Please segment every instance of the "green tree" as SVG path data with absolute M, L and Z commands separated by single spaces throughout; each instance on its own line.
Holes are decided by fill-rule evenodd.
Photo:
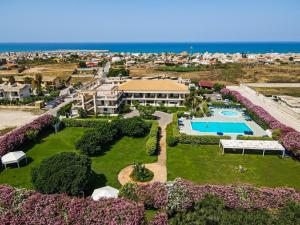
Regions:
M 34 186 L 39 192 L 48 194 L 61 193 L 66 193 L 69 195 L 80 195 L 84 191 L 88 189 L 89 182 L 92 175 L 91 164 L 91 160 L 86 156 L 82 155 L 78 155 L 75 153 L 68 152 L 70 153 L 62 153 L 48 158 L 43 160 L 40 165 L 32 170 L 32 181 Z
M 42 81 L 43 79 L 42 74 L 38 73 L 39 74 L 35 74 L 35 82 L 36 94 L 38 95 L 42 95 L 42 88 L 41 84 L 42 86 Z
M 86 131 L 82 137 L 76 144 L 76 148 L 80 150 L 83 153 L 90 156 L 94 156 L 104 152 L 107 147 L 109 147 L 109 144 L 113 141 L 118 137 L 118 131 L 113 124 L 109 123 L 106 123 L 95 129 Z
M 199 96 L 195 93 L 197 92 L 192 92 L 186 97 L 185 102 L 186 107 L 191 108 L 192 112 L 195 112 L 199 110 L 203 99 L 202 96 Z

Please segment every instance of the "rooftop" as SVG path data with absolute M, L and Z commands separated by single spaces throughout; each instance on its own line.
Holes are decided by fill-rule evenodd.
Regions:
M 131 80 L 125 83 L 124 83 L 119 86 L 119 90 L 124 91 L 140 91 L 144 92 L 148 91 L 175 92 L 183 92 L 185 93 L 189 91 L 187 86 L 183 84 L 181 84 L 175 81 L 169 80 Z

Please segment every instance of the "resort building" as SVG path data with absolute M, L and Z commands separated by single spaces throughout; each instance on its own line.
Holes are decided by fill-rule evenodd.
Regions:
M 132 80 L 119 77 L 121 78 L 113 78 L 99 79 L 86 86 L 86 87 L 78 93 L 78 102 L 75 108 L 82 108 L 86 110 L 91 114 L 118 114 L 122 104 L 128 104 L 132 105 L 136 100 L 142 105 L 147 105 L 158 106 L 163 105 L 167 107 L 174 106 L 180 107 L 184 105 L 184 101 L 187 94 L 189 94 L 189 88 L 179 80 L 158 79 L 156 80 Z
M 0 84 L 0 100 L 2 99 L 11 101 L 14 100 L 22 100 L 25 98 L 31 97 L 30 96 L 30 85 L 24 84 L 20 84 L 14 83 L 16 84 Z

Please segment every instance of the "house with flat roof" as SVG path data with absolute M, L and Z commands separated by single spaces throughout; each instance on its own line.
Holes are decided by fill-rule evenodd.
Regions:
M 7 83 L 5 84 L 0 84 L 0 99 L 12 101 L 13 100 L 22 100 L 31 96 L 30 91 L 30 85 L 24 84 L 16 84 L 18 83 L 12 84 Z
M 128 104 L 132 105 L 136 100 L 142 105 L 147 105 L 158 106 L 162 105 L 169 107 L 173 106 L 180 107 L 184 106 L 185 97 L 189 92 L 189 88 L 179 80 L 160 79 L 152 80 L 131 80 L 129 79 L 125 80 L 122 77 L 118 78 L 113 78 L 99 79 L 88 85 L 85 90 L 81 90 L 78 95 L 79 102 L 74 106 L 77 108 L 82 108 L 86 110 L 91 114 L 118 114 L 122 104 Z

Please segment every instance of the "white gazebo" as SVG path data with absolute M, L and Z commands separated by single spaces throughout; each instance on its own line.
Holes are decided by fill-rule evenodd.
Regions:
M 19 162 L 23 159 L 25 159 L 27 164 L 27 159 L 26 154 L 22 151 L 17 151 L 13 152 L 10 152 L 1 157 L 1 161 L 5 168 L 6 170 L 6 165 L 9 164 L 17 163 L 18 167 L 20 167 Z
M 99 188 L 94 190 L 92 194 L 92 196 L 91 196 L 94 201 L 98 201 L 101 198 L 117 198 L 119 193 L 119 190 L 118 190 L 114 188 L 109 186 L 104 186 L 106 187 Z

